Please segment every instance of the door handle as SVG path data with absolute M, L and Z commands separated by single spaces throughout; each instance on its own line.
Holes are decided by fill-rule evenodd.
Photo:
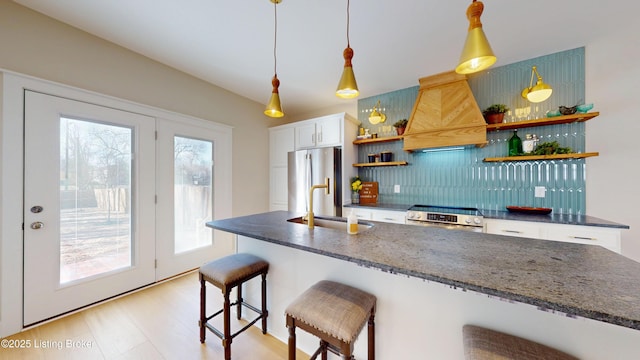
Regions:
M 30 224 L 31 229 L 37 230 L 42 228 L 44 225 L 43 223 L 38 221 L 39 222 L 34 222 Z

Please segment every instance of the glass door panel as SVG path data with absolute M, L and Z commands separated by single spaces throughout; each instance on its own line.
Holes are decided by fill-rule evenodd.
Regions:
M 211 229 L 204 224 L 213 219 L 212 208 L 213 204 L 212 193 L 213 186 L 212 178 L 213 143 L 210 141 L 174 136 L 174 255 L 199 248 L 212 245 L 212 238 Z
M 60 122 L 60 283 L 62 284 L 132 266 L 131 202 L 132 158 L 133 133 L 131 128 L 62 117 Z

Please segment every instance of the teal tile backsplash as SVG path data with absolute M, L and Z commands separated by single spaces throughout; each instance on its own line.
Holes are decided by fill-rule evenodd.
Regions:
M 402 141 L 367 144 L 358 146 L 358 162 L 367 162 L 367 154 L 393 151 L 394 161 L 407 161 L 409 166 L 359 168 L 359 175 L 366 181 L 377 181 L 379 185 L 379 202 L 394 204 L 420 204 L 477 207 L 483 209 L 504 210 L 507 205 L 549 207 L 555 212 L 571 214 L 585 214 L 586 159 L 492 163 L 484 163 L 483 158 L 507 156 L 507 141 L 514 131 L 487 132 L 488 145 L 482 148 L 469 147 L 459 150 L 420 152 L 409 153 L 402 150 Z M 571 106 L 585 101 L 584 60 L 584 48 L 579 48 L 490 69 L 478 75 L 471 76 L 468 81 L 479 107 L 483 109 L 494 103 L 505 103 L 511 110 L 506 117 L 506 122 L 545 117 L 546 111 L 557 109 L 559 105 Z M 419 86 L 409 88 L 358 100 L 358 118 L 366 128 L 382 137 L 396 134 L 392 124 L 399 119 L 410 117 Z M 578 152 L 585 152 L 585 128 L 588 124 L 581 122 L 568 124 L 518 129 L 519 136 L 524 140 L 525 134 L 535 134 L 540 138 L 540 142 L 555 141 Z M 533 64 L 537 66 L 544 81 L 553 87 L 552 97 L 540 104 L 531 104 L 520 96 L 521 89 L 528 87 Z M 368 116 L 379 99 L 382 112 L 388 117 L 384 124 L 369 125 Z M 543 186 L 547 189 L 545 198 L 534 198 L 535 186 Z M 395 184 L 400 185 L 400 193 L 393 193 Z

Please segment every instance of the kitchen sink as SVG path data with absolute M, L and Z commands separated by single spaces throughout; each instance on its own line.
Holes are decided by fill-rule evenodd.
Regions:
M 346 218 L 331 218 L 315 216 L 314 219 L 314 227 L 320 227 L 327 228 L 344 231 L 346 232 L 347 228 L 347 223 Z M 289 222 L 300 224 L 308 226 L 306 218 L 301 217 L 297 217 L 286 220 Z M 363 222 L 359 221 L 358 226 L 358 231 L 364 231 L 373 227 L 372 223 Z

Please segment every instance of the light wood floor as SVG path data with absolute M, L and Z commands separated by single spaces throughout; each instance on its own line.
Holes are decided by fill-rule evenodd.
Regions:
M 196 271 L 164 283 L 112 300 L 6 338 L 16 345 L 29 346 L 27 349 L 11 349 L 4 346 L 0 349 L 0 359 L 189 359 L 223 359 L 223 350 L 220 339 L 208 330 L 205 344 L 199 343 L 199 283 Z M 232 346 L 232 359 L 237 360 L 271 360 L 287 358 L 287 345 L 268 334 L 264 335 L 254 326 L 234 338 Z M 215 310 L 221 308 L 221 292 L 212 286 L 208 286 L 208 309 Z M 298 351 L 298 359 L 308 359 L 307 355 Z M 248 310 L 242 310 L 249 317 L 254 314 Z M 282 314 L 269 314 L 269 316 L 285 316 Z M 235 321 L 234 325 L 238 329 L 240 324 Z

